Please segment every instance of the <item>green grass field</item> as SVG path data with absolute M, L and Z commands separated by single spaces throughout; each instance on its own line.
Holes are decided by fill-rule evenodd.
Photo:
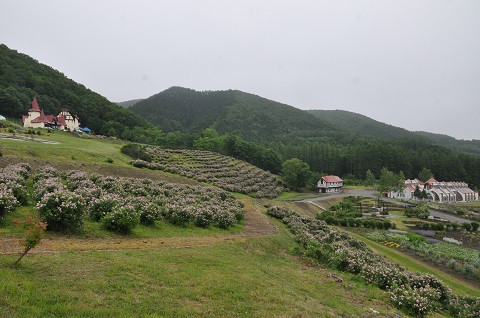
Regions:
M 126 142 L 115 140 L 91 139 L 75 138 L 70 133 L 57 131 L 54 133 L 47 133 L 34 137 L 41 139 L 58 142 L 61 144 L 48 144 L 32 141 L 21 141 L 6 139 L 0 139 L 0 144 L 2 147 L 4 156 L 8 158 L 10 156 L 35 159 L 64 162 L 68 162 L 103 163 L 107 164 L 108 158 L 114 159 L 112 165 L 127 166 L 127 162 L 132 159 L 118 151 Z
M 279 229 L 278 233 L 260 237 L 240 236 L 250 227 L 246 222 L 226 230 L 215 228 L 180 227 L 161 221 L 153 227 L 140 225 L 125 237 L 101 229 L 98 223 L 86 221 L 83 232 L 68 237 L 88 240 L 152 238 L 217 237 L 223 234 L 238 234 L 239 239 L 218 241 L 210 246 L 172 246 L 160 248 L 110 251 L 75 251 L 31 254 L 26 256 L 18 266 L 11 266 L 17 255 L 0 255 L 0 317 L 268 317 L 400 317 L 404 314 L 393 308 L 387 293 L 375 287 L 366 285 L 359 278 L 331 270 L 300 257 L 296 252 L 297 244 L 283 224 L 270 219 Z M 27 141 L 0 140 L 4 156 L 0 160 L 24 158 L 33 161 L 66 164 L 92 173 L 100 165 L 106 174 L 143 177 L 172 182 L 199 184 L 195 181 L 163 172 L 134 168 L 128 165 L 130 158 L 120 153 L 123 141 L 73 138 L 70 134 L 56 132 L 39 138 L 60 142 L 57 146 Z M 313 217 L 322 210 L 310 204 L 293 202 L 314 194 L 292 193 L 283 194 L 275 200 L 254 200 L 243 194 L 234 195 L 261 212 L 263 204 L 284 205 Z M 367 242 L 373 249 L 414 270 L 430 272 L 434 269 L 373 242 Z M 438 276 L 460 293 L 480 295 L 478 291 L 438 270 Z M 0 223 L 0 239 L 16 238 L 21 233 L 7 219 Z M 33 205 L 19 208 L 7 217 L 21 217 L 33 209 Z M 65 235 L 48 233 L 47 238 L 63 244 Z M 342 199 L 338 198 L 320 202 L 327 206 L 337 203 Z M 114 163 L 107 163 L 107 158 L 112 158 Z M 261 220 L 266 215 L 256 214 Z
M 167 249 L 147 251 L 93 252 L 74 252 L 54 254 L 36 254 L 28 256 L 17 268 L 9 267 L 15 256 L 0 256 L 0 307 L 1 317 L 59 317 L 63 316 L 80 317 L 238 317 L 372 317 L 371 308 L 379 312 L 378 316 L 393 316 L 396 312 L 389 303 L 387 294 L 372 286 L 367 286 L 348 275 L 337 273 L 306 263 L 291 253 L 295 246 L 287 230 L 283 229 L 279 234 L 261 239 L 250 239 L 245 242 L 228 243 L 210 247 L 201 247 L 186 249 Z M 343 282 L 336 281 L 332 276 L 343 278 Z

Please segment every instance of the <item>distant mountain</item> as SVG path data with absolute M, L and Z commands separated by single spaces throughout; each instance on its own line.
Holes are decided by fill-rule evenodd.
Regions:
M 421 131 L 416 131 L 414 133 L 430 140 L 435 144 L 444 146 L 456 150 L 456 151 L 480 155 L 480 140 L 460 140 L 450 136 L 442 134 L 439 134 Z
M 137 103 L 145 99 L 133 99 L 135 100 L 131 100 L 120 102 L 116 102 L 116 104 L 124 108 L 129 108 L 136 104 Z
M 457 152 L 467 153 L 480 155 L 480 140 L 475 140 L 469 141 L 456 139 L 447 135 L 437 134 L 426 132 L 414 132 L 378 121 L 363 115 L 357 113 L 341 110 L 307 110 L 307 112 L 329 123 L 359 136 L 380 139 L 407 138 L 411 139 L 420 138 L 436 145 L 447 147 Z
M 366 116 L 357 113 L 341 110 L 307 110 L 307 112 L 338 127 L 361 136 L 364 136 L 376 138 L 416 138 L 415 134 L 405 129 L 397 127 L 377 121 Z
M 22 114 L 26 114 L 34 97 L 36 97 L 40 106 L 47 113 L 58 113 L 61 108 L 67 108 L 80 118 L 81 125 L 88 127 L 99 134 L 113 134 L 121 138 L 123 131 L 135 128 L 139 132 L 152 127 L 148 122 L 130 111 L 119 106 L 80 84 L 68 78 L 58 71 L 37 61 L 29 56 L 8 48 L 6 45 L 0 44 L 0 113 L 6 116 L 20 119 Z
M 198 132 L 208 127 L 212 127 L 222 134 L 227 133 L 237 135 L 252 141 L 275 141 L 296 138 L 324 137 L 328 138 L 345 136 L 344 131 L 314 116 L 294 107 L 254 95 L 236 90 L 218 91 L 206 91 L 202 92 L 180 87 L 172 87 L 135 104 L 130 109 L 165 131 Z

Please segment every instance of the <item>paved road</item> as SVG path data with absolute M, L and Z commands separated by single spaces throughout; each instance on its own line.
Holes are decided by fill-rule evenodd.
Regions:
M 349 190 L 347 189 L 344 193 L 324 195 L 316 198 L 311 198 L 300 201 L 301 202 L 308 202 L 323 201 L 328 200 L 333 198 L 349 196 L 355 196 L 375 198 L 377 197 L 375 191 L 371 190 Z M 437 210 L 429 209 L 429 211 L 432 216 L 440 218 L 452 222 L 463 223 L 472 222 L 469 220 L 465 219 L 452 215 Z M 394 204 L 403 207 L 411 205 L 410 203 L 402 202 L 387 198 L 381 198 L 386 202 Z

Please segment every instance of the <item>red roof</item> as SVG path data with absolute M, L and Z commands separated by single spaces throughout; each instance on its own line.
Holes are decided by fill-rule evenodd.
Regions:
M 325 176 L 321 178 L 326 182 L 343 182 L 343 180 L 337 176 Z
M 40 112 L 39 106 L 37 102 L 36 97 L 34 97 L 31 104 L 31 109 L 28 111 L 33 111 Z
M 48 120 L 45 115 L 42 109 L 40 116 L 32 120 L 31 123 L 46 123 L 51 124 L 51 121 Z
M 426 183 L 431 184 L 429 183 L 434 183 L 439 182 L 433 178 L 430 178 L 429 180 L 424 183 Z
M 22 123 L 25 123 L 25 119 L 29 117 L 30 116 L 24 115 L 22 115 Z
M 407 187 L 409 191 L 410 190 L 412 192 L 416 191 L 415 190 L 415 189 L 412 185 L 408 185 Z
M 65 117 L 63 116 L 59 116 L 58 115 L 57 120 L 58 125 L 66 126 L 67 125 L 65 119 Z
M 45 115 L 46 119 L 51 123 L 53 123 L 53 121 L 55 117 L 54 115 Z

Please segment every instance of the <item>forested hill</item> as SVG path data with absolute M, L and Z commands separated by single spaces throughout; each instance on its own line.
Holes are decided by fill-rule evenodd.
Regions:
M 357 113 L 341 110 L 307 110 L 307 112 L 336 126 L 345 130 L 363 137 L 382 139 L 403 138 L 416 139 L 420 138 L 436 145 L 447 147 L 457 152 L 467 153 L 480 155 L 480 140 L 459 140 L 447 135 L 437 134 L 426 132 L 415 132 L 380 122 L 366 116 Z
M 120 102 L 116 102 L 116 104 L 124 108 L 129 108 L 136 104 L 137 103 L 143 100 L 144 99 L 133 99 L 135 100 L 131 100 Z
M 307 138 L 323 136 L 327 138 L 345 138 L 345 133 L 334 126 L 305 112 L 294 107 L 273 101 L 251 94 L 235 90 L 219 91 L 207 91 L 201 92 L 190 89 L 178 87 L 173 87 L 133 105 L 130 109 L 165 131 L 197 132 L 209 127 L 213 127 L 222 134 L 228 133 L 240 136 L 248 140 L 257 142 L 290 140 L 294 138 Z
M 361 114 L 342 110 L 307 110 L 307 112 L 334 125 L 343 129 L 362 136 L 377 138 L 416 138 L 417 136 L 413 133 L 405 129 L 397 127 L 377 121 Z
M 446 135 L 420 131 L 417 131 L 414 133 L 430 140 L 434 143 L 440 145 L 451 148 L 457 151 L 462 152 L 475 154 L 480 155 L 480 140 L 459 140 L 453 137 Z
M 97 133 L 114 135 L 128 139 L 133 135 L 130 130 L 140 132 L 151 129 L 152 125 L 132 112 L 119 106 L 100 95 L 66 77 L 65 75 L 54 69 L 37 61 L 29 56 L 8 48 L 6 45 L 0 44 L 0 114 L 9 117 L 20 119 L 22 114 L 26 114 L 31 104 L 32 98 L 36 97 L 40 106 L 47 113 L 57 114 L 61 108 L 67 108 L 79 116 L 82 126 L 88 127 Z

